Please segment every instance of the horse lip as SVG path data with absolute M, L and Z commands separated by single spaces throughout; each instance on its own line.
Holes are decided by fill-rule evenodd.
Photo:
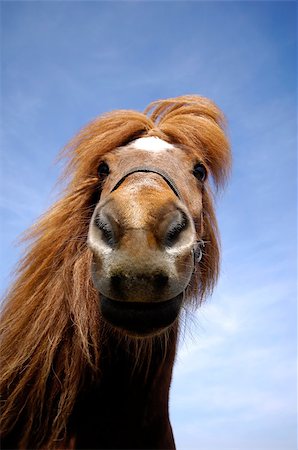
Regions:
M 113 300 L 105 296 L 101 295 L 100 300 L 100 307 L 103 318 L 113 326 L 134 334 L 151 334 L 166 328 L 172 324 L 175 321 L 179 314 L 183 298 L 183 292 L 177 296 L 169 300 L 161 302 L 134 302 Z

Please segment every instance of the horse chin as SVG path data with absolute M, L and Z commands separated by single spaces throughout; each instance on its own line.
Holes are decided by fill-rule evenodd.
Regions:
M 183 293 L 169 300 L 160 302 L 138 302 L 120 301 L 111 299 L 102 295 L 100 297 L 100 308 L 103 319 L 113 327 L 132 337 L 141 337 L 160 334 L 172 325 L 178 317 L 181 307 L 183 299 Z

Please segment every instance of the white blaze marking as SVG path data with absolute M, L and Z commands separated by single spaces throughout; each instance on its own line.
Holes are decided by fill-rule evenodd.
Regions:
M 128 144 L 129 147 L 132 147 L 140 150 L 144 150 L 150 152 L 159 152 L 164 151 L 168 149 L 173 149 L 174 147 L 173 145 L 157 137 L 148 136 L 148 137 L 139 138 L 134 141 L 133 142 Z

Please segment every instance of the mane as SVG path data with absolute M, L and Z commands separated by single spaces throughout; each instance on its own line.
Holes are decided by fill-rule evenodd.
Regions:
M 66 184 L 59 201 L 29 229 L 24 238 L 27 243 L 27 249 L 18 267 L 15 281 L 7 294 L 1 324 L 1 358 L 2 368 L 1 391 L 3 397 L 1 430 L 4 436 L 13 432 L 20 436 L 19 448 L 57 448 L 66 435 L 67 425 L 77 397 L 84 384 L 86 377 L 97 377 L 99 369 L 101 319 L 98 307 L 98 294 L 93 287 L 90 276 L 91 254 L 86 244 L 89 222 L 101 192 L 96 171 L 101 158 L 109 152 L 141 136 L 157 136 L 173 144 L 199 152 L 213 178 L 215 187 L 221 187 L 224 183 L 230 167 L 230 156 L 223 115 L 211 101 L 199 96 L 184 96 L 155 102 L 142 113 L 128 110 L 121 110 L 106 114 L 87 125 L 63 150 L 62 155 L 68 161 L 63 177 Z M 186 301 L 198 305 L 211 291 L 218 277 L 219 263 L 219 248 L 218 235 L 211 192 L 208 186 L 203 193 L 203 238 L 206 243 L 203 260 L 196 272 L 186 295 Z M 195 221 L 199 228 L 199 216 Z

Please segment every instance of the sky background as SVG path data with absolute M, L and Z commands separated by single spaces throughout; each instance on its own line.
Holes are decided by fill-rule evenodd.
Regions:
M 232 178 L 226 191 L 217 200 L 217 211 L 222 240 L 222 271 L 220 281 L 211 299 L 187 321 L 185 340 L 180 347 L 174 372 L 170 403 L 170 413 L 178 450 L 251 450 L 296 449 L 296 172 L 296 98 L 296 4 L 291 2 L 89 2 L 2 1 L 2 76 L 1 215 L 1 292 L 5 291 L 11 280 L 9 275 L 20 255 L 20 249 L 15 244 L 17 237 L 45 211 L 57 196 L 54 186 L 61 169 L 54 161 L 60 149 L 87 122 L 104 112 L 120 108 L 143 110 L 152 100 L 190 93 L 211 97 L 224 111 L 228 119 L 234 161 Z

